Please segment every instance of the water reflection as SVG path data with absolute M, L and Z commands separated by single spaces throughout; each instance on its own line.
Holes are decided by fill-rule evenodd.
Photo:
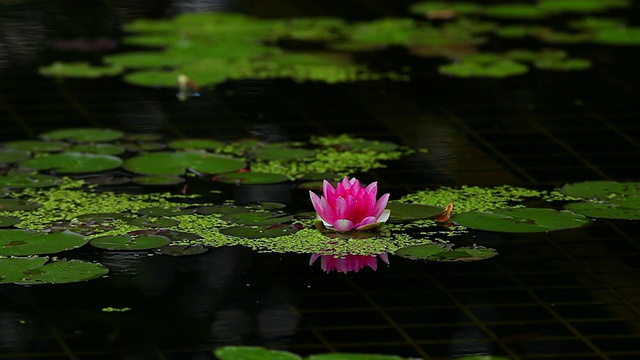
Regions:
M 328 273 L 334 270 L 338 272 L 346 273 L 351 271 L 358 272 L 361 268 L 369 267 L 375 271 L 377 270 L 378 256 L 384 263 L 389 264 L 388 253 L 383 253 L 378 255 L 347 255 L 341 256 L 313 254 L 311 257 L 309 265 L 312 265 L 320 257 L 320 266 L 322 270 Z

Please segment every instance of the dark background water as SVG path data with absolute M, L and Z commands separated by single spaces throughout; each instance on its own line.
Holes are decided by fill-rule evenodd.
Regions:
M 316 266 L 308 267 L 308 254 L 259 254 L 243 248 L 222 248 L 188 259 L 114 252 L 70 254 L 93 258 L 111 268 L 110 276 L 84 284 L 28 287 L 9 285 L 0 286 L 0 359 L 212 359 L 211 349 L 224 345 L 260 345 L 307 354 L 338 351 L 380 353 L 436 359 L 472 354 L 504 355 L 512 359 L 640 359 L 640 251 L 638 222 L 598 221 L 590 228 L 546 234 L 503 235 L 476 233 L 472 241 L 499 249 L 500 257 L 476 263 L 419 263 L 391 256 L 391 265 L 354 274 L 325 274 Z M 416 59 L 398 49 L 362 59 L 380 68 L 410 64 L 416 73 L 412 82 L 367 82 L 333 85 L 285 81 L 234 81 L 203 92 L 202 97 L 179 103 L 173 90 L 147 89 L 126 85 L 118 79 L 61 81 L 39 76 L 36 67 L 61 59 L 97 59 L 106 52 L 124 49 L 85 52 L 56 50 L 53 45 L 60 39 L 103 38 L 118 41 L 120 24 L 142 17 L 164 17 L 187 11 L 239 11 L 258 16 L 339 15 L 355 20 L 407 15 L 408 1 L 268 1 L 7 1 L 0 3 L 0 141 L 35 138 L 38 133 L 64 127 L 108 127 L 130 131 L 159 132 L 169 137 L 208 137 L 225 140 L 254 135 L 272 141 L 306 139 L 310 136 L 346 133 L 431 149 L 428 155 L 414 155 L 383 169 L 360 175 L 364 181 L 375 180 L 396 198 L 407 192 L 440 185 L 518 185 L 548 188 L 575 181 L 612 179 L 638 181 L 640 143 L 639 49 L 576 44 L 567 48 L 572 54 L 594 60 L 592 70 L 567 73 L 536 71 L 510 79 L 456 79 L 437 75 L 435 69 L 443 60 Z M 616 14 L 637 20 L 638 5 Z M 103 307 L 132 308 L 124 313 L 103 313 Z

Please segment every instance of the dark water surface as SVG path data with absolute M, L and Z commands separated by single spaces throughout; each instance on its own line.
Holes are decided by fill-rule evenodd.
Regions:
M 469 354 L 503 355 L 511 359 L 640 359 L 640 222 L 601 220 L 585 229 L 544 234 L 476 234 L 476 243 L 499 249 L 499 257 L 475 263 L 419 263 L 391 256 L 391 265 L 349 274 L 325 274 L 316 266 L 308 267 L 308 255 L 255 253 L 245 248 L 219 248 L 197 257 L 175 258 L 115 252 L 82 254 L 110 268 L 109 277 L 81 284 L 25 287 L 9 285 L 0 286 L 0 359 L 212 359 L 211 349 L 224 345 L 257 345 L 293 351 L 301 355 L 339 351 L 393 354 L 428 359 L 446 359 Z M 141 17 L 163 17 L 186 11 L 233 10 L 261 16 L 342 15 L 355 20 L 406 14 L 409 1 L 352 1 L 348 7 L 339 2 L 285 1 L 116 1 L 94 2 L 56 1 L 0 2 L 0 141 L 35 138 L 38 133 L 65 127 L 106 127 L 135 132 L 159 132 L 171 137 L 208 137 L 225 140 L 255 135 L 271 141 L 308 139 L 309 135 L 349 134 L 431 149 L 428 157 L 411 157 L 362 176 L 365 181 L 379 180 L 379 187 L 396 198 L 409 192 L 439 185 L 515 185 L 548 188 L 583 180 L 640 181 L 640 118 L 640 51 L 634 47 L 572 46 L 572 54 L 592 59 L 596 66 L 584 72 L 561 73 L 534 71 L 523 76 L 501 80 L 446 78 L 435 73 L 439 60 L 417 59 L 391 50 L 386 57 L 368 59 L 379 67 L 390 61 L 425 70 L 412 82 L 396 83 L 387 81 L 334 85 L 294 83 L 290 81 L 236 81 L 203 92 L 202 97 L 179 103 L 173 90 L 146 89 L 127 85 L 118 80 L 56 80 L 38 76 L 36 67 L 60 59 L 98 59 L 104 52 L 55 51 L 50 44 L 57 39 L 100 38 L 118 41 L 120 24 Z M 126 312 L 102 312 L 105 307 L 133 309 Z

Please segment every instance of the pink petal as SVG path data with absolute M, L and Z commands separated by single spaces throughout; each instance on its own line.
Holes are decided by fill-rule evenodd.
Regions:
M 385 209 L 382 213 L 377 219 L 377 222 L 380 223 L 385 223 L 387 222 L 390 216 L 391 212 L 389 209 Z
M 381 253 L 379 256 L 381 260 L 387 264 L 391 264 L 389 262 L 388 254 L 385 252 L 386 253 Z
M 326 222 L 331 223 L 337 219 L 334 211 L 324 198 L 320 198 L 314 193 L 310 191 L 310 197 L 315 210 L 322 219 Z
M 347 218 L 348 206 L 347 201 L 342 197 L 338 197 L 335 202 L 334 206 L 335 214 L 338 220 L 339 219 L 343 219 Z
M 371 215 L 377 218 L 380 217 L 380 216 L 385 209 L 387 205 L 389 198 L 390 195 L 391 194 L 387 193 L 380 197 L 380 198 L 376 203 Z
M 377 223 L 377 219 L 376 218 L 372 216 L 368 216 L 361 221 L 355 225 L 355 229 L 358 230 L 363 227 L 368 225 Z
M 321 257 L 321 255 L 317 254 L 312 254 L 310 260 L 309 265 L 312 265 L 317 259 Z
M 352 230 L 354 226 L 353 222 L 347 219 L 339 219 L 333 223 L 333 227 L 338 231 L 344 232 Z
M 372 182 L 364 189 L 367 194 L 373 194 L 371 195 L 375 198 L 377 194 L 377 182 Z
M 329 204 L 333 204 L 335 201 L 336 195 L 336 191 L 334 187 L 326 180 L 324 180 L 323 183 L 323 192 L 324 196 Z

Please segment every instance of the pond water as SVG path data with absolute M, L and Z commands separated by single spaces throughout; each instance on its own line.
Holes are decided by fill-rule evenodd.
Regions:
M 480 245 L 498 250 L 499 255 L 486 260 L 453 262 L 416 261 L 389 253 L 389 265 L 379 260 L 376 268 L 344 273 L 322 271 L 319 261 L 309 265 L 310 252 L 258 252 L 243 246 L 212 247 L 204 254 L 180 257 L 158 255 L 145 251 L 105 251 L 87 246 L 55 254 L 61 258 L 98 262 L 110 270 L 108 275 L 87 282 L 47 285 L 1 284 L 0 289 L 0 359 L 214 359 L 213 349 L 232 344 L 288 350 L 302 356 L 335 352 L 397 355 L 405 358 L 448 359 L 472 355 L 492 355 L 512 359 L 640 359 L 640 221 L 599 218 L 585 228 L 538 233 L 513 233 L 473 230 L 451 239 L 456 246 Z M 103 55 L 132 50 L 122 43 L 122 25 L 141 18 L 166 18 L 182 13 L 206 11 L 239 12 L 257 17 L 337 16 L 353 21 L 370 21 L 385 17 L 409 17 L 410 1 L 353 1 L 347 6 L 338 1 L 237 1 L 91 2 L 0 1 L 0 143 L 37 138 L 39 134 L 66 128 L 110 128 L 132 134 L 155 133 L 166 139 L 205 138 L 228 142 L 250 137 L 273 143 L 349 134 L 356 137 L 393 143 L 420 150 L 385 163 L 386 167 L 350 173 L 367 184 L 377 180 L 380 193 L 390 193 L 392 201 L 418 191 L 445 187 L 510 185 L 544 191 L 559 188 L 565 184 L 593 180 L 637 182 L 640 151 L 638 46 L 571 44 L 558 46 L 575 56 L 591 60 L 593 67 L 577 72 L 533 70 L 525 74 L 503 78 L 461 78 L 437 73 L 447 59 L 416 57 L 400 46 L 357 55 L 355 59 L 379 71 L 411 67 L 411 81 L 387 79 L 347 83 L 299 82 L 288 79 L 233 80 L 200 89 L 185 101 L 178 100 L 176 87 L 144 87 L 127 84 L 118 77 L 91 79 L 60 79 L 38 75 L 38 68 L 59 61 L 99 61 Z M 110 188 L 124 193 L 159 192 L 208 194 L 210 201 L 270 201 L 286 203 L 289 214 L 314 210 L 305 192 L 291 185 L 223 185 L 193 178 L 186 189 L 184 184 L 146 188 L 130 184 Z M 499 52 L 522 46 L 545 48 L 534 40 L 498 39 L 485 45 L 488 50 Z M 637 22 L 638 3 L 624 9 L 616 9 L 604 14 Z M 533 200 L 534 205 L 555 207 L 546 202 Z

